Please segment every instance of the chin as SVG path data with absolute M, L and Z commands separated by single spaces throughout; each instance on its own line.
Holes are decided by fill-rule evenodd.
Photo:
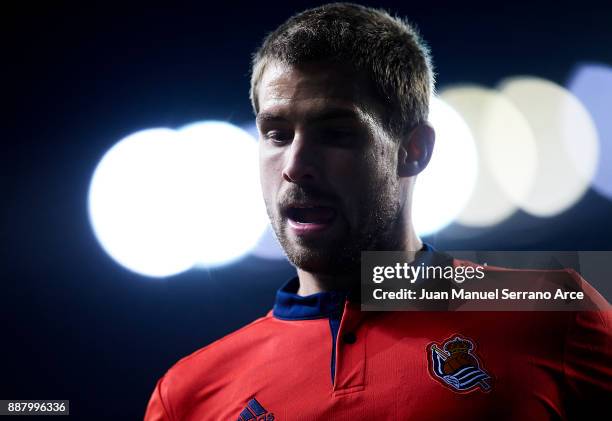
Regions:
M 359 256 L 346 256 L 339 252 L 339 247 L 331 247 L 311 249 L 301 246 L 294 246 L 290 249 L 285 248 L 288 257 L 294 266 L 306 272 L 332 275 L 336 275 L 348 272 L 352 268 L 359 267 L 360 263 Z
M 285 248 L 288 258 L 296 267 L 309 272 L 319 272 L 329 267 L 330 261 L 329 263 L 330 258 L 327 250 L 323 250 L 320 248 L 312 249 L 302 246 L 297 246 L 293 245 L 290 249 Z

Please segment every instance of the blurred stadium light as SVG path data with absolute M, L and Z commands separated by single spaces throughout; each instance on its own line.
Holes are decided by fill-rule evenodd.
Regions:
M 249 133 L 231 124 L 222 122 L 205 122 L 186 126 L 179 131 L 182 141 L 189 145 L 185 163 L 191 174 L 184 182 L 191 188 L 187 204 L 191 209 L 190 217 L 193 222 L 193 246 L 197 253 L 197 265 L 206 267 L 226 264 L 248 253 L 257 243 L 268 224 L 260 187 L 257 154 L 257 144 Z
M 429 120 L 435 129 L 436 135 L 436 142 L 433 155 L 429 165 L 417 178 L 414 191 L 413 210 L 415 228 L 420 235 L 426 235 L 437 231 L 451 223 L 462 210 L 467 203 L 475 186 L 478 168 L 478 162 L 476 149 L 470 128 L 458 112 L 438 97 L 433 97 L 430 106 Z
M 599 135 L 600 149 L 598 165 L 593 181 L 593 188 L 606 197 L 612 200 L 612 66 L 600 64 L 583 64 L 576 69 L 567 85 L 569 89 L 585 106 L 593 119 Z
M 516 77 L 500 83 L 499 89 L 523 114 L 528 121 L 535 138 L 538 152 L 537 169 L 531 191 L 519 204 L 526 211 L 536 216 L 544 217 L 556 215 L 567 209 L 578 201 L 589 187 L 596 169 L 598 154 L 598 139 L 596 129 L 589 113 L 576 97 L 562 87 L 550 81 L 534 77 Z
M 455 87 L 444 90 L 441 94 L 442 98 L 461 114 L 470 128 L 477 146 L 478 156 L 478 176 L 475 188 L 466 206 L 458 217 L 457 222 L 467 226 L 483 227 L 495 225 L 510 216 L 516 210 L 518 202 L 528 194 L 534 181 L 537 162 L 537 152 L 534 138 L 527 120 L 515 106 L 498 91 L 472 85 Z
M 88 200 L 90 219 L 95 234 L 105 251 L 122 266 L 141 274 L 154 277 L 162 277 L 177 274 L 196 265 L 212 266 L 225 264 L 241 257 L 257 243 L 267 225 L 267 219 L 260 192 L 257 169 L 256 144 L 251 136 L 240 128 L 224 122 L 204 122 L 187 126 L 177 131 L 166 129 L 151 129 L 138 132 L 123 139 L 110 149 L 98 164 L 91 181 Z
M 195 256 L 189 246 L 190 220 L 183 215 L 187 210 L 183 205 L 181 186 L 183 164 L 176 148 L 176 132 L 169 129 L 150 129 L 135 133 L 121 140 L 106 153 L 96 168 L 90 184 L 88 200 L 90 221 L 95 235 L 105 251 L 117 262 L 128 269 L 147 276 L 160 277 L 177 274 L 191 268 L 195 262 Z

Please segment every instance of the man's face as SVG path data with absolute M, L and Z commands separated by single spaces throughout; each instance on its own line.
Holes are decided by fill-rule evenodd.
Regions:
M 361 250 L 398 248 L 396 241 L 399 234 L 397 225 L 402 206 L 397 173 L 397 146 L 383 130 L 378 120 L 379 110 L 364 76 L 341 66 L 319 63 L 295 66 L 274 63 L 266 67 L 258 88 L 259 111 L 257 118 L 259 133 L 260 178 L 266 208 L 276 235 L 289 258 L 297 267 L 312 273 L 337 274 L 358 268 Z

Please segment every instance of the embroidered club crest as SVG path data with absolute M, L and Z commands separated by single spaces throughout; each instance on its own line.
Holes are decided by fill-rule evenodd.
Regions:
M 458 393 L 466 393 L 478 390 L 488 393 L 491 389 L 490 381 L 491 377 L 481 366 L 478 356 L 474 353 L 475 349 L 474 342 L 469 339 L 455 335 L 452 339 L 448 339 L 441 345 L 434 342 L 428 345 L 427 350 L 429 362 L 429 370 L 432 377 L 443 385 Z

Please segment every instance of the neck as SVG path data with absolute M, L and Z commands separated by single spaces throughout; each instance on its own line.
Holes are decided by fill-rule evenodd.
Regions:
M 332 275 L 309 272 L 298 268 L 297 271 L 300 285 L 297 294 L 301 296 L 305 296 L 325 291 L 338 290 L 348 290 L 353 286 L 360 282 L 360 273 L 341 275 Z M 410 261 L 414 260 L 415 254 L 422 248 L 423 244 L 415 232 L 411 223 L 404 232 L 406 233 L 405 238 L 399 242 L 403 244 L 398 251 L 404 251 Z
M 349 286 L 355 282 L 350 280 L 353 277 L 343 276 L 337 276 L 308 272 L 298 268 L 297 272 L 298 274 L 300 286 L 297 292 L 298 295 L 305 296 L 325 291 L 336 290 L 346 290 L 351 287 Z

